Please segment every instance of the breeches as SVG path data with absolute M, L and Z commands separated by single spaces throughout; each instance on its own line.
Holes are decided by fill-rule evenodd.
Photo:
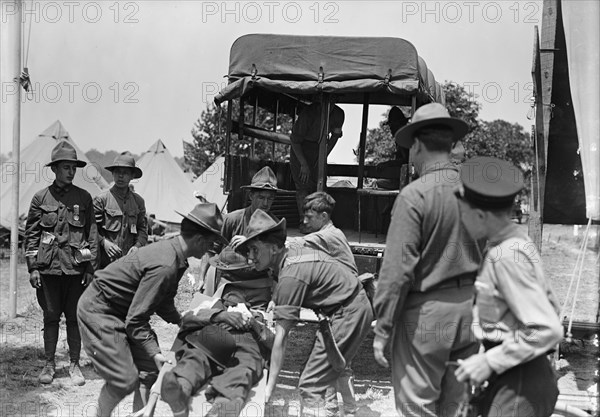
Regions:
M 126 334 L 124 317 L 116 316 L 110 306 L 110 302 L 99 293 L 92 284 L 84 293 L 78 305 L 77 314 L 84 348 L 97 372 L 106 382 L 106 386 L 112 394 L 122 398 L 135 390 L 140 382 L 149 388 L 156 380 L 158 373 L 158 369 L 153 359 L 142 346 L 135 343 Z

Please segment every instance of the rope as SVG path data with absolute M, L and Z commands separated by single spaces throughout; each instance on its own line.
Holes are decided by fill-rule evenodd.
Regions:
M 583 239 L 579 249 L 578 254 L 571 278 L 567 293 L 564 300 L 560 315 L 561 321 L 565 316 L 565 314 L 573 285 L 575 278 L 576 273 L 581 259 L 581 255 L 583 251 L 584 247 L 585 239 Z
M 577 296 L 582 275 L 583 271 L 583 266 L 585 255 L 587 248 L 587 244 L 589 236 L 589 232 L 591 223 L 591 217 L 588 221 L 584 238 L 584 245 L 583 250 L 581 253 L 581 259 L 577 284 L 573 299 L 573 302 L 567 330 L 567 341 L 570 341 L 571 337 L 571 330 L 573 321 L 573 317 L 576 303 Z

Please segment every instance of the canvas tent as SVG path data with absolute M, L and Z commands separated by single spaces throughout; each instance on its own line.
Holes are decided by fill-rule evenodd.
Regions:
M 199 201 L 194 197 L 194 187 L 161 140 L 157 140 L 140 158 L 137 162 L 138 167 L 144 172 L 142 177 L 131 182 L 136 192 L 145 199 L 147 214 L 155 214 L 157 219 L 173 223 L 179 223 L 183 218 L 174 211 L 185 213 L 189 212 Z
M 203 196 L 207 201 L 215 203 L 222 211 L 227 201 L 227 195 L 223 192 L 224 168 L 225 157 L 219 156 L 192 184 L 196 193 Z
M 54 179 L 54 174 L 49 167 L 44 167 L 51 159 L 51 151 L 61 139 L 68 141 L 75 147 L 79 159 L 88 162 L 85 167 L 77 169 L 73 183 L 89 192 L 93 196 L 97 195 L 102 189 L 108 188 L 108 184 L 100 174 L 98 166 L 90 162 L 83 151 L 76 145 L 60 121 L 56 121 L 34 139 L 31 143 L 21 150 L 19 204 L 19 216 L 27 215 L 29 206 L 34 194 L 41 189 L 50 185 Z M 12 194 L 12 183 L 16 170 L 15 164 L 9 161 L 2 164 L 1 170 L 2 174 L 2 188 L 0 194 L 0 225 L 5 228 L 10 229 L 11 225 Z

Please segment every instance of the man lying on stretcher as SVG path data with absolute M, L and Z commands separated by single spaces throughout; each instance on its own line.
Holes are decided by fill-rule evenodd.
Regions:
M 190 398 L 207 383 L 206 398 L 214 403 L 207 416 L 239 415 L 251 389 L 260 381 L 266 361 L 269 357 L 272 337 L 269 344 L 268 330 L 263 326 L 257 325 L 257 321 L 263 321 L 263 315 L 259 311 L 250 312 L 247 308 L 264 310 L 272 296 L 272 282 L 271 278 L 257 279 L 248 279 L 252 272 L 243 256 L 236 253 L 231 247 L 226 247 L 218 256 L 211 258 L 210 263 L 218 269 L 228 271 L 228 283 L 222 282 L 212 299 L 208 298 L 197 307 L 183 316 L 182 325 L 173 348 L 178 364 L 165 374 L 161 389 L 161 397 L 170 405 L 175 417 L 188 416 Z

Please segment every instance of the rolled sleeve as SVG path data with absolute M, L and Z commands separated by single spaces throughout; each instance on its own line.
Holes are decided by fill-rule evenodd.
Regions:
M 297 279 L 294 277 L 280 277 L 279 281 L 274 293 L 273 300 L 275 304 L 274 313 L 274 320 L 280 320 L 299 321 L 300 317 L 300 310 L 305 298 L 307 287 L 306 283 Z

